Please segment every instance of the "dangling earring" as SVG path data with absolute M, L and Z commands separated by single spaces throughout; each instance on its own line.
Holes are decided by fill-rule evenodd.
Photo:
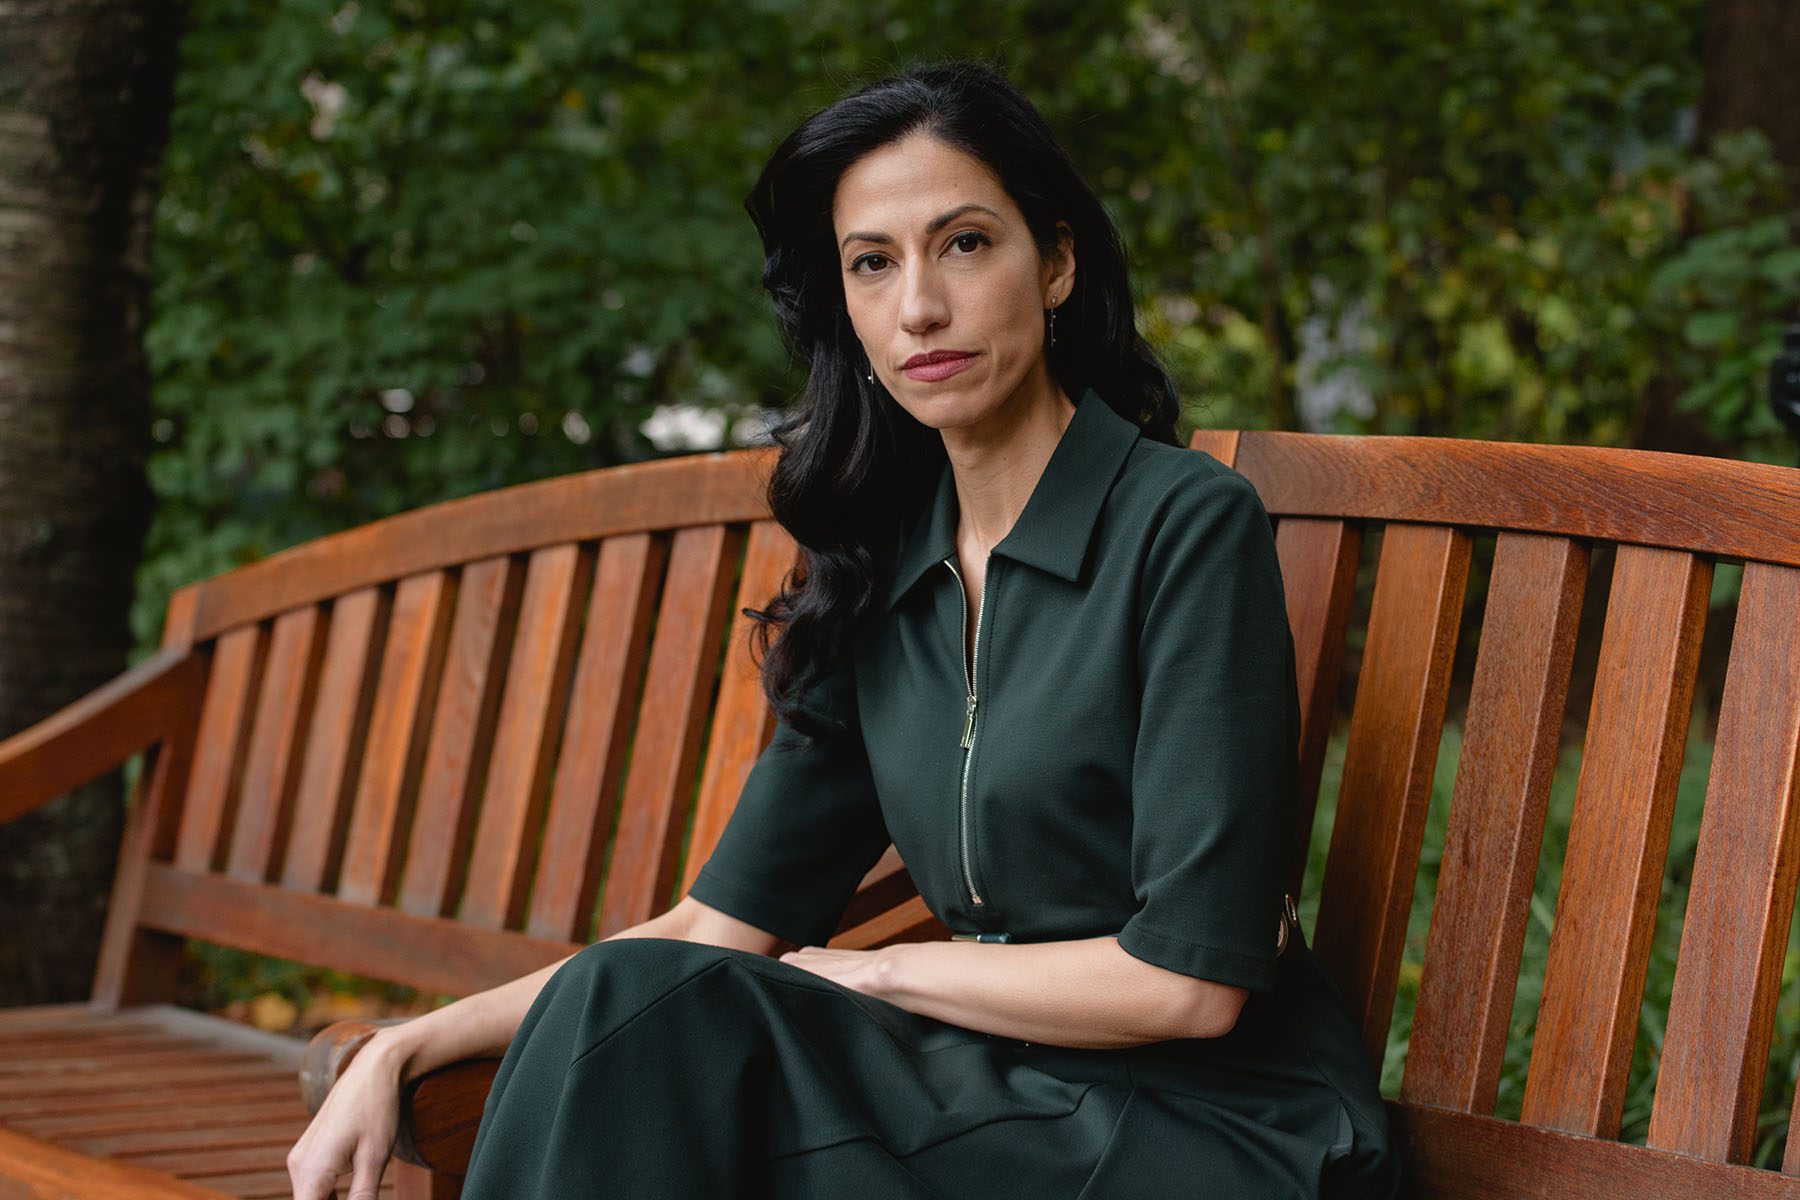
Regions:
M 1050 345 L 1055 346 L 1055 306 L 1053 302 L 1050 312 Z
M 872 383 L 874 382 L 874 377 L 872 369 L 872 364 L 871 362 L 869 371 L 867 373 L 867 380 Z

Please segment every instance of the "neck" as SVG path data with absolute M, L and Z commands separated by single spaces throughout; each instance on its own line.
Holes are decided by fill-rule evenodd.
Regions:
M 958 547 L 966 557 L 981 559 L 1015 524 L 1076 409 L 1072 399 L 1045 373 L 1038 388 L 1021 388 L 980 422 L 940 430 L 953 472 L 959 507 Z

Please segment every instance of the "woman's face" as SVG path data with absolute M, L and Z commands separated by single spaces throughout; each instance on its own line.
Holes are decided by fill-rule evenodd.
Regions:
M 1075 278 L 1071 230 L 1064 222 L 1060 256 L 1047 263 L 1032 239 L 1023 216 L 992 171 L 978 159 L 925 134 L 915 134 L 864 155 L 842 174 L 834 197 L 833 222 L 848 313 L 877 378 L 913 417 L 935 428 L 978 422 L 1015 397 L 1053 389 L 1045 359 L 1045 310 L 1067 298 Z M 953 351 L 965 357 L 940 366 L 908 369 L 909 359 L 935 351 Z

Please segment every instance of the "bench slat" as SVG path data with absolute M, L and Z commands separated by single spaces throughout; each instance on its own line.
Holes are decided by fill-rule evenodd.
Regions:
M 1394 1131 L 1407 1149 L 1411 1195 L 1418 1200 L 1694 1200 L 1800 1200 L 1800 1181 L 1766 1169 L 1720 1163 L 1658 1149 L 1534 1127 L 1489 1116 L 1386 1101 Z
M 1745 566 L 1732 648 L 1647 1139 L 1649 1144 L 1724 1161 L 1743 1162 L 1752 1154 L 1800 862 L 1800 606 L 1800 570 L 1750 562 Z
M 1567 539 L 1508 532 L 1498 535 L 1467 717 L 1401 1092 L 1410 1101 L 1491 1114 L 1498 1086 L 1559 742 L 1586 580 L 1588 553 Z
M 530 556 L 468 875 L 460 912 L 464 923 L 487 928 L 516 928 L 520 923 L 533 873 L 550 780 L 556 736 L 561 727 L 581 616 L 592 581 L 593 551 L 586 546 L 568 544 L 535 550 Z
M 328 963 L 340 970 L 401 983 L 438 994 L 461 996 L 515 979 L 580 949 L 576 944 L 542 940 L 512 931 L 485 930 L 445 918 L 419 917 L 390 908 L 346 902 L 334 897 L 245 884 L 220 875 L 194 874 L 153 862 L 146 872 L 143 923 L 152 928 L 309 963 Z
M 208 1085 L 215 1084 L 288 1083 L 287 1075 L 277 1066 L 264 1062 L 217 1063 L 199 1060 L 183 1066 L 164 1066 L 151 1069 L 136 1069 L 127 1064 L 107 1073 L 37 1077 L 15 1077 L 6 1082 L 9 1097 L 33 1099 L 78 1095 L 107 1095 L 121 1090 L 164 1089 L 177 1084 Z
M 0 1187 L 8 1197 L 51 1198 L 104 1195 L 112 1200 L 219 1200 L 220 1192 L 137 1167 L 92 1158 L 0 1127 Z
M 296 1103 L 289 1097 L 256 1102 L 195 1104 L 172 1110 L 159 1095 L 146 1096 L 142 1107 L 121 1112 L 14 1118 L 7 1125 L 28 1134 L 53 1140 L 60 1137 L 79 1138 L 167 1129 L 205 1129 L 234 1122 L 255 1123 L 285 1119 L 294 1109 Z
M 1611 1137 L 1618 1134 L 1668 841 L 1671 815 L 1687 736 L 1694 681 L 1712 571 L 1710 563 L 1681 551 L 1622 545 L 1616 560 L 1548 956 L 1522 1110 L 1525 1121 L 1574 1133 Z
M 1297 683 L 1301 714 L 1298 779 L 1301 829 L 1310 833 L 1316 812 L 1324 755 L 1331 730 L 1362 543 L 1361 527 L 1346 522 L 1288 517 L 1278 522 L 1276 540 L 1290 625 L 1295 645 Z M 1305 864 L 1302 855 L 1289 888 L 1298 897 Z
M 87 1033 L 127 1031 L 134 1034 L 152 1031 L 151 1027 L 139 1021 L 122 1019 L 117 1010 L 87 1002 L 56 1003 L 12 1008 L 0 1007 L 0 1045 L 18 1037 L 34 1038 L 47 1031 L 62 1033 L 73 1031 Z
M 673 538 L 642 703 L 633 738 L 630 766 L 600 914 L 599 936 L 603 938 L 650 918 L 670 903 L 716 676 L 743 533 L 733 525 L 681 529 Z
M 255 693 L 263 631 L 259 625 L 246 625 L 218 637 L 203 702 L 193 761 L 188 774 L 188 786 L 177 829 L 174 860 L 188 870 L 205 870 L 214 867 L 229 833 L 230 809 L 244 738 L 249 730 L 251 698 Z
M 439 684 L 397 901 L 401 910 L 424 916 L 450 916 L 460 891 L 472 841 L 482 777 L 489 759 L 504 670 L 523 580 L 507 556 L 470 563 L 460 573 L 444 668 Z
M 1361 1023 L 1365 1048 L 1374 1064 L 1383 1061 L 1442 725 L 1471 551 L 1470 537 L 1462 531 L 1436 526 L 1393 524 L 1385 530 L 1320 901 L 1314 946 Z
M 283 851 L 302 749 L 303 722 L 310 712 L 320 652 L 323 648 L 319 607 L 309 606 L 283 613 L 274 620 L 251 733 L 226 869 L 234 877 L 257 883 L 269 877 L 271 865 Z
M 150 1169 L 177 1172 L 187 1178 L 245 1170 L 285 1169 L 285 1154 L 304 1131 L 308 1123 L 304 1111 L 292 1120 L 230 1127 L 229 1131 L 182 1132 L 164 1131 L 94 1140 L 71 1145 L 87 1153 L 100 1154 Z
M 371 905 L 386 901 L 396 884 L 396 870 L 407 832 L 422 759 L 433 688 L 439 678 L 456 588 L 442 571 L 403 579 L 396 592 L 353 806 L 337 895 L 344 900 Z
M 291 1180 L 283 1167 L 279 1170 L 253 1171 L 203 1176 L 193 1182 L 217 1189 L 242 1200 L 274 1200 L 292 1195 Z
M 30 1038 L 23 1037 L 0 1039 L 0 1067 L 41 1059 L 54 1059 L 75 1052 L 90 1051 L 109 1054 L 133 1054 L 180 1047 L 184 1043 L 180 1040 L 148 1032 L 143 1034 L 118 1033 L 100 1031 L 88 1033 L 52 1033 Z
M 194 1047 L 177 1045 L 145 1048 L 133 1051 L 104 1046 L 86 1053 L 67 1051 L 53 1058 L 8 1058 L 0 1063 L 0 1088 L 55 1074 L 94 1075 L 126 1067 L 138 1070 L 185 1065 L 194 1058 Z M 236 1064 L 261 1061 L 257 1055 L 241 1051 L 231 1052 L 215 1052 L 208 1055 L 208 1062 Z
M 319 891 L 339 869 L 350 809 L 350 791 L 360 757 L 360 731 L 365 727 L 374 692 L 374 673 L 371 668 L 378 625 L 386 621 L 381 590 L 367 587 L 338 598 L 331 605 L 318 687 L 305 743 L 288 838 L 282 856 L 281 885 Z
M 299 545 L 205 581 L 192 621 L 193 639 L 203 641 L 242 624 L 360 588 L 438 572 L 471 561 L 532 551 L 540 547 L 646 532 L 664 535 L 683 528 L 748 522 L 769 517 L 765 485 L 773 465 L 774 449 L 759 447 L 720 453 L 696 454 L 616 466 L 519 484 L 393 515 Z
M 1699 456 L 1591 446 L 1551 445 L 1378 435 L 1330 435 L 1245 430 L 1237 439 L 1235 467 L 1253 480 L 1269 511 L 1280 514 L 1426 522 L 1536 532 L 1610 542 L 1659 546 L 1718 556 L 1800 565 L 1800 475 L 1788 467 Z
M 641 533 L 607 539 L 601 546 L 566 720 L 526 931 L 533 936 L 555 940 L 587 941 L 590 931 L 634 713 L 631 701 L 641 690 L 659 580 L 666 565 L 667 542 Z
M 720 686 L 696 811 L 679 887 L 684 896 L 716 846 L 752 766 L 773 735 L 776 722 L 763 690 L 750 639 L 757 623 L 741 611 L 746 607 L 761 609 L 780 591 L 787 573 L 799 565 L 798 548 L 790 535 L 777 523 L 769 519 L 750 526 L 744 567 L 732 619 L 729 647 Z

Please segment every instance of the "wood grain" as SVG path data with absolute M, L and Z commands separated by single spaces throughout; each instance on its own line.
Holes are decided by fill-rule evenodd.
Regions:
M 386 598 L 379 588 L 364 588 L 335 599 L 331 605 L 319 682 L 294 800 L 294 813 L 278 879 L 284 887 L 320 891 L 339 871 L 352 800 L 352 787 L 361 763 L 361 731 L 366 729 L 375 690 L 377 639 L 385 635 Z
M 187 794 L 181 808 L 174 853 L 176 862 L 189 869 L 212 869 L 218 865 L 228 841 L 237 785 L 241 776 L 242 751 L 251 726 L 252 708 L 260 675 L 264 629 L 251 624 L 233 630 L 218 638 L 212 653 L 211 668 L 201 712 Z
M 1660 546 L 1720 556 L 1800 566 L 1800 472 L 1785 467 L 1674 453 L 1585 446 L 1550 446 L 1455 439 L 1333 435 L 1246 431 L 1240 437 L 1234 466 L 1255 484 L 1269 511 L 1283 515 L 1421 522 L 1534 532 L 1617 543 Z
M 397 903 L 402 910 L 422 916 L 450 916 L 463 887 L 491 751 L 523 586 L 523 575 L 509 555 L 468 563 L 460 572 L 454 613 L 422 770 Z
M 318 606 L 308 606 L 278 615 L 273 621 L 268 653 L 248 744 L 236 820 L 225 866 L 231 876 L 251 882 L 267 880 L 283 853 L 304 749 L 305 724 L 310 716 L 324 644 L 325 621 Z
M 1395 524 L 1385 530 L 1313 945 L 1359 1021 L 1366 1053 L 1378 1065 L 1384 1055 L 1440 738 L 1471 548 L 1467 533 L 1443 527 Z
M 1711 564 L 1681 551 L 1625 546 L 1618 551 L 1550 943 L 1522 1111 L 1528 1123 L 1593 1136 L 1617 1136 L 1667 849 L 1674 798 L 1685 748 L 1695 672 L 1711 577 Z
M 1723 1164 L 1669 1151 L 1567 1133 L 1496 1118 L 1385 1100 L 1396 1139 L 1407 1148 L 1408 1194 L 1418 1200 L 1699 1200 L 1800 1200 L 1800 1181 L 1769 1170 Z
M 597 540 L 617 535 L 744 523 L 769 517 L 765 488 L 774 453 L 770 448 L 754 448 L 622 465 L 506 487 L 413 510 L 296 546 L 207 581 L 195 618 L 195 639 L 208 640 L 226 629 L 360 588 L 440 571 L 458 564 L 505 554 L 523 554 L 545 546 Z
M 1299 823 L 1303 845 L 1290 872 L 1288 891 L 1300 896 L 1305 863 L 1304 844 L 1308 844 L 1315 819 L 1324 757 L 1332 726 L 1362 543 L 1361 527 L 1347 522 L 1286 518 L 1277 523 L 1276 539 L 1290 627 L 1295 647 L 1296 681 L 1301 713 L 1298 783 L 1300 802 Z
M 536 938 L 586 940 L 593 922 L 605 852 L 609 842 L 634 713 L 633 701 L 641 692 L 659 583 L 666 565 L 667 541 L 639 533 L 610 538 L 601 547 L 573 686 L 526 931 Z
M 680 852 L 690 813 L 698 763 L 720 665 L 722 640 L 744 535 L 740 529 L 716 526 L 681 530 L 674 536 L 639 717 L 633 736 L 630 766 L 601 909 L 598 935 L 603 938 L 648 919 L 671 903 Z
M 694 822 L 679 886 L 684 895 L 718 843 L 753 764 L 772 738 L 777 722 L 764 694 L 758 665 L 753 659 L 750 637 L 757 623 L 742 612 L 746 608 L 763 609 L 782 587 L 788 576 L 800 563 L 798 546 L 781 526 L 770 519 L 750 526 L 744 564 L 732 619 L 727 656 L 721 678 Z
M 436 994 L 460 996 L 505 983 L 576 951 L 579 945 L 535 939 L 521 933 L 481 929 L 448 919 L 415 916 L 390 908 L 351 903 L 332 897 L 246 884 L 217 875 L 188 873 L 161 863 L 148 868 L 142 920 L 145 925 L 173 933 L 412 986 Z
M 1800 570 L 1751 562 L 1745 567 L 1717 736 L 1684 921 L 1647 1144 L 1722 1161 L 1747 1162 L 1754 1145 L 1800 865 Z
M 1509 532 L 1498 537 L 1463 740 L 1401 1092 L 1406 1100 L 1491 1114 L 1503 1060 L 1573 659 L 1588 564 L 1587 551 L 1567 539 Z
M 491 758 L 460 915 L 465 923 L 492 929 L 519 927 L 536 864 L 549 788 L 555 741 L 562 725 L 579 624 L 592 581 L 593 551 L 585 546 L 565 545 L 537 549 L 530 556 Z
M 406 845 L 428 731 L 428 722 L 442 665 L 456 592 L 455 582 L 443 572 L 405 578 L 397 588 L 351 816 L 348 838 L 336 891 L 341 899 L 362 904 L 388 903 L 397 887 L 401 852 Z

